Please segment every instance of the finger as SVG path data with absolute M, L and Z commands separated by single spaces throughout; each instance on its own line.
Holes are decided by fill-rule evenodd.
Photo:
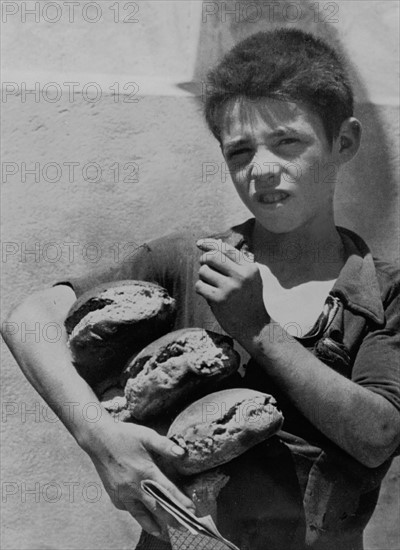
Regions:
M 126 507 L 123 501 L 120 497 L 121 496 L 119 490 L 115 488 L 108 485 L 108 484 L 103 481 L 104 487 L 112 503 L 117 509 L 126 511 Z
M 216 250 L 217 251 L 222 249 L 223 242 L 221 239 L 207 238 L 203 238 L 205 239 L 200 239 L 196 242 L 196 246 L 201 250 L 205 252 Z
M 228 244 L 226 250 L 224 250 L 225 255 L 231 260 L 235 263 L 239 265 L 244 265 L 249 262 L 249 257 L 244 254 L 243 251 L 236 248 L 232 247 Z
M 196 293 L 202 296 L 205 300 L 209 302 L 213 302 L 217 301 L 218 297 L 219 290 L 217 287 L 210 285 L 205 282 L 201 280 L 200 280 L 195 283 L 195 289 Z
M 157 517 L 161 519 L 164 524 L 174 528 L 175 529 L 181 529 L 182 527 L 180 523 L 175 519 L 173 515 L 168 512 L 157 502 L 156 504 L 157 516 Z
M 222 253 L 218 253 L 210 252 L 202 255 L 199 260 L 200 265 L 207 265 L 216 271 L 225 276 L 229 276 L 230 277 L 235 276 L 238 270 L 238 264 L 234 262 L 226 255 Z
M 181 447 L 175 442 L 168 438 L 160 435 L 156 432 L 150 429 L 148 433 L 144 433 L 143 438 L 143 442 L 147 450 L 152 451 L 163 457 L 171 459 L 177 459 L 177 457 L 181 457 L 185 454 L 185 450 Z
M 234 276 L 242 266 L 249 261 L 244 259 L 242 252 L 234 248 L 230 247 L 229 250 L 215 250 L 206 252 L 200 257 L 199 262 L 202 265 L 208 265 L 222 274 L 228 276 Z
M 167 525 L 169 525 L 177 529 L 179 525 L 176 521 L 171 514 L 170 514 L 153 498 L 148 495 L 142 490 L 141 496 L 142 502 L 140 502 L 144 509 L 157 524 L 159 526 L 161 533 L 165 532 Z
M 153 478 L 154 480 L 159 483 L 176 499 L 180 502 L 182 506 L 193 513 L 195 512 L 195 507 L 194 503 L 169 480 L 159 469 L 157 473 Z
M 204 252 L 200 259 L 200 263 L 206 263 L 212 258 L 219 260 L 223 264 L 225 257 L 224 252 L 226 245 L 222 240 L 212 239 L 202 239 L 196 242 L 198 248 Z
M 123 502 L 121 502 L 118 498 L 112 497 L 109 495 L 111 501 L 116 508 L 120 510 L 126 510 L 126 507 Z
M 149 430 L 149 435 L 144 435 L 143 442 L 147 450 L 152 451 L 170 460 L 172 459 L 177 460 L 185 454 L 185 450 L 174 442 L 167 438 L 158 434 L 152 430 Z M 193 511 L 195 508 L 193 502 L 180 491 L 177 488 L 155 465 L 152 479 L 162 484 L 166 489 L 170 491 L 172 495 L 180 501 L 183 506 Z
M 221 250 L 237 250 L 236 248 L 221 239 L 216 239 L 211 237 L 207 238 L 200 239 L 196 242 L 196 246 L 200 249 L 204 251 Z
M 243 264 L 245 260 L 247 263 L 249 260 L 243 253 L 242 251 L 223 241 L 219 239 L 199 239 L 196 244 L 200 250 L 205 251 L 204 257 L 207 258 L 217 257 L 223 255 L 239 265 Z M 224 261 L 222 257 L 222 262 Z
M 144 504 L 138 501 L 133 502 L 126 504 L 126 509 L 145 531 L 156 537 L 160 536 L 163 530 L 163 524 L 158 522 L 155 517 L 151 514 Z
M 200 280 L 210 285 L 215 287 L 220 288 L 226 284 L 226 276 L 217 271 L 213 269 L 209 266 L 203 263 L 199 270 L 199 276 Z
M 158 507 L 156 501 L 145 493 L 138 484 L 133 483 L 130 491 L 109 488 L 105 485 L 108 494 L 114 506 L 120 510 L 127 511 L 136 519 L 143 529 L 155 536 L 160 536 L 165 532 L 167 524 L 170 523 L 170 516 L 163 510 Z

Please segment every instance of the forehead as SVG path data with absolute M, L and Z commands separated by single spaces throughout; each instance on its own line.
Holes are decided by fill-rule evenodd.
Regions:
M 225 105 L 221 114 L 221 140 L 223 144 L 227 141 L 237 138 L 258 138 L 260 133 L 265 135 L 284 134 L 293 131 L 322 139 L 326 138 L 321 118 L 304 104 L 262 97 L 257 99 L 243 98 L 236 98 Z

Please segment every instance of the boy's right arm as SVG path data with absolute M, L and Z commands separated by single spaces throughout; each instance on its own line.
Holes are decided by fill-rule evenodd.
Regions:
M 165 527 L 167 517 L 150 497 L 146 496 L 140 488 L 141 479 L 153 479 L 165 486 L 187 508 L 194 512 L 194 504 L 179 491 L 157 467 L 153 459 L 154 454 L 166 457 L 172 463 L 177 460 L 182 449 L 153 430 L 139 425 L 116 422 L 101 405 L 94 392 L 73 366 L 67 342 L 64 320 L 76 297 L 72 288 L 66 285 L 60 285 L 33 294 L 13 310 L 4 324 L 3 337 L 28 380 L 59 417 L 80 446 L 91 458 L 113 503 L 119 508 L 130 512 L 145 530 L 153 534 L 160 533 Z M 60 337 L 57 341 L 29 339 L 29 335 L 24 341 L 18 336 L 22 330 L 7 330 L 8 327 L 22 327 L 24 322 L 27 331 L 33 328 L 56 325 Z M 88 403 L 93 403 L 102 413 L 98 422 L 90 422 L 84 418 Z

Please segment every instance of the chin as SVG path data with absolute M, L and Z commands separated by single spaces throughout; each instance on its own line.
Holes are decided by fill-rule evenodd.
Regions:
M 282 234 L 294 232 L 302 226 L 301 221 L 288 216 L 272 216 L 274 215 L 266 216 L 265 213 L 262 217 L 259 212 L 252 211 L 252 213 L 256 219 L 257 223 L 261 226 L 267 231 L 271 233 L 278 234 Z
M 256 219 L 257 223 L 267 231 L 276 234 L 281 234 L 290 233 L 301 227 L 303 221 L 298 214 L 293 206 L 284 205 L 275 209 L 268 210 L 262 205 L 252 202 L 241 197 L 244 204 Z
M 273 223 L 257 220 L 260 225 L 267 231 L 270 233 L 277 234 L 285 234 L 295 232 L 298 228 L 299 226 L 289 223 Z

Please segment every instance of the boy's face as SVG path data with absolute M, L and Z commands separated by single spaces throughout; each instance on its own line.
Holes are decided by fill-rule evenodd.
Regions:
M 256 100 L 243 99 L 227 105 L 224 110 L 221 137 L 222 151 L 227 162 L 233 182 L 241 199 L 262 226 L 270 232 L 279 233 L 286 233 L 308 226 L 317 230 L 331 216 L 334 189 L 339 165 L 335 147 L 331 147 L 327 140 L 322 122 L 319 116 L 302 104 L 293 102 L 285 102 L 267 98 L 261 98 Z

